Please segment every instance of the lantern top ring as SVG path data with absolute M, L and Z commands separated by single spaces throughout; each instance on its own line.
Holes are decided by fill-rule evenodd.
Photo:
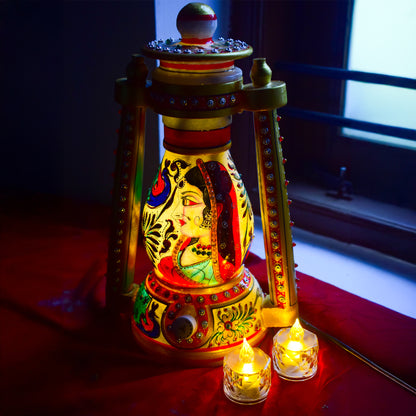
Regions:
M 181 9 L 177 17 L 177 28 L 181 35 L 180 39 L 174 40 L 170 38 L 166 40 L 155 40 L 150 42 L 142 49 L 142 53 L 146 56 L 156 59 L 168 61 L 194 61 L 200 63 L 203 61 L 216 62 L 220 61 L 224 62 L 233 60 L 243 58 L 252 54 L 252 48 L 246 42 L 238 40 L 219 38 L 214 41 L 212 37 L 217 25 L 217 17 L 214 11 L 207 5 L 200 3 L 190 3 Z

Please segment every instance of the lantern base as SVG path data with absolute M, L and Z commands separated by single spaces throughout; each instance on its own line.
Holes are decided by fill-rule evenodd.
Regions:
M 133 333 L 135 339 L 140 348 L 159 362 L 170 363 L 175 363 L 191 367 L 218 367 L 222 365 L 224 356 L 234 349 L 235 345 L 222 348 L 219 350 L 199 349 L 193 350 L 183 350 L 164 344 L 157 344 L 151 339 L 145 337 L 138 331 L 134 328 L 134 323 L 132 323 Z M 248 340 L 253 347 L 258 346 L 264 338 L 267 332 L 266 328 L 254 337 Z
M 264 297 L 263 293 L 257 281 L 247 269 L 242 268 L 236 277 L 227 284 L 214 287 L 188 288 L 172 288 L 160 279 L 155 272 L 151 272 L 140 287 L 136 296 L 131 324 L 133 333 L 138 344 L 146 351 L 153 355 L 191 365 L 214 366 L 221 365 L 223 357 L 241 343 L 244 337 L 253 346 L 259 344 L 266 334 L 267 330 L 262 323 L 261 314 L 261 307 Z

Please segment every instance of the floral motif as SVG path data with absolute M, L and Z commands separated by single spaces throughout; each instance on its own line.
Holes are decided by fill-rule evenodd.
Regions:
M 250 332 L 250 329 L 254 327 L 256 309 L 253 307 L 253 303 L 251 302 L 248 304 L 240 304 L 223 309 L 221 309 L 216 313 L 219 321 L 215 332 L 210 341 L 210 347 L 214 344 L 220 345 L 223 344 L 229 344 L 243 338 L 245 336 Z

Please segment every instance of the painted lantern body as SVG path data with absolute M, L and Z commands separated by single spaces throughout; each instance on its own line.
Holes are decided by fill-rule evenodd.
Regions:
M 297 299 L 294 281 L 294 265 L 287 196 L 276 109 L 286 104 L 286 87 L 282 81 L 271 81 L 271 72 L 263 58 L 255 59 L 251 73 L 253 84 L 243 85 L 242 72 L 233 61 L 250 55 L 253 49 L 243 41 L 229 39 L 211 39 L 216 27 L 216 17 L 211 8 L 200 3 L 190 3 L 180 11 L 176 24 L 183 37 L 179 40 L 153 41 L 143 48 L 143 55 L 160 60 L 160 65 L 153 71 L 151 84 L 146 84 L 146 69 L 141 56 L 134 56 L 127 69 L 127 77 L 116 81 L 116 99 L 123 105 L 113 201 L 113 225 L 110 237 L 107 279 L 107 303 L 115 311 L 127 299 L 134 296 L 134 307 L 131 321 L 133 333 L 139 344 L 149 352 L 192 363 L 219 364 L 224 356 L 245 339 L 254 346 L 262 340 L 268 326 L 290 326 L 297 316 Z M 230 128 L 232 115 L 244 110 L 254 111 L 257 164 L 269 286 L 269 295 L 265 297 L 257 281 L 244 264 L 253 236 L 253 215 L 247 194 L 230 154 Z M 143 168 L 144 112 L 148 106 L 163 115 L 165 154 L 147 198 L 141 220 L 144 245 L 154 268 L 136 291 L 133 283 L 140 207 L 141 177 Z
M 165 155 L 154 184 L 150 191 L 143 214 L 143 231 L 146 250 L 162 282 L 177 288 L 208 288 L 229 282 L 239 273 L 253 236 L 253 217 L 249 200 L 243 184 L 228 151 L 212 155 L 183 156 L 168 151 Z
M 143 211 L 142 229 L 145 246 L 154 268 L 140 288 L 136 299 L 133 317 L 133 330 L 140 344 L 165 354 L 170 352 L 171 346 L 178 350 L 176 356 L 182 356 L 181 350 L 186 350 L 186 359 L 205 360 L 215 360 L 222 357 L 228 349 L 240 344 L 244 336 L 253 342 L 258 342 L 265 333 L 259 314 L 263 300 L 263 294 L 257 282 L 244 265 L 254 231 L 253 216 L 248 196 L 228 150 L 213 151 L 192 155 L 166 151 Z M 222 135 L 229 143 L 229 126 L 223 129 L 211 131 L 211 135 Z M 197 141 L 205 132 L 181 132 L 190 135 Z

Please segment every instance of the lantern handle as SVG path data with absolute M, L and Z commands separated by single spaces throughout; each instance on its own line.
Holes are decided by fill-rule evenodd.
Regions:
M 253 83 L 244 86 L 243 90 L 245 97 L 245 109 L 253 111 L 256 148 L 258 181 L 262 223 L 269 285 L 269 293 L 263 306 L 263 320 L 266 327 L 278 327 L 291 326 L 298 316 L 298 308 L 295 269 L 291 228 L 287 187 L 288 182 L 285 177 L 284 165 L 285 161 L 282 155 L 281 141 L 284 139 L 280 135 L 278 122 L 280 118 L 277 114 L 277 108 L 284 106 L 287 102 L 286 87 L 285 83 L 281 81 L 271 81 L 272 73 L 264 58 L 258 58 L 253 60 L 253 66 L 250 73 Z
M 122 105 L 120 127 L 118 131 L 118 142 L 112 202 L 112 211 L 110 229 L 110 236 L 107 268 L 106 297 L 106 305 L 108 310 L 116 314 L 129 312 L 131 305 L 131 299 L 137 291 L 137 286 L 133 283 L 134 279 L 135 264 L 141 216 L 141 205 L 145 142 L 146 86 L 146 79 L 148 72 L 143 56 L 135 54 L 126 69 L 127 77 L 116 79 L 115 90 L 115 100 Z

